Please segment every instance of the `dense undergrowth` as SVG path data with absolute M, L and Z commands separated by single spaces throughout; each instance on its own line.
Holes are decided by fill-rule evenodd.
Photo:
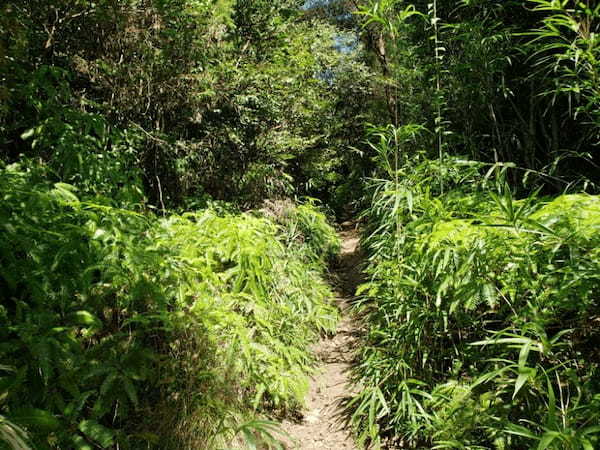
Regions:
M 77 180 L 78 187 L 99 175 L 112 175 L 104 194 L 111 197 L 120 185 L 130 186 L 133 176 L 144 182 L 140 195 L 162 209 L 193 208 L 206 196 L 250 207 L 258 206 L 263 199 L 299 195 L 336 197 L 352 156 L 345 148 L 361 136 L 363 103 L 370 90 L 369 71 L 358 52 L 339 53 L 333 46 L 338 27 L 316 17 L 307 17 L 297 0 L 254 1 L 228 0 L 59 0 L 45 3 L 34 0 L 10 0 L 0 4 L 0 158 L 14 163 L 24 156 L 46 160 L 58 174 Z M 340 84 L 333 84 L 317 74 L 335 73 Z
M 355 372 L 355 381 L 365 388 L 349 402 L 350 416 L 362 442 L 377 446 L 385 443 L 403 448 L 502 449 L 591 449 L 600 447 L 600 396 L 598 338 L 600 267 L 600 198 L 582 193 L 552 197 L 530 195 L 518 199 L 503 181 L 501 165 L 494 166 L 486 178 L 484 164 L 447 157 L 441 162 L 416 155 L 404 158 L 396 153 L 396 166 L 389 148 L 390 134 L 379 133 L 380 165 L 389 168 L 384 179 L 373 181 L 372 201 L 365 213 L 368 225 L 364 245 L 369 255 L 366 271 L 370 281 L 362 286 L 359 307 L 365 316 L 368 328 Z
M 338 317 L 324 276 L 327 262 L 339 252 L 338 237 L 312 199 L 297 206 L 283 198 L 317 197 L 344 221 L 365 202 L 367 276 L 359 305 L 368 326 L 354 380 L 365 388 L 346 406 L 362 443 L 410 448 L 587 449 L 600 448 L 599 297 L 600 199 L 584 192 L 598 192 L 600 119 L 600 4 L 591 0 L 413 0 L 7 0 L 0 5 L 0 448 L 202 448 L 275 446 L 278 431 L 271 419 L 295 412 L 302 403 L 313 364 L 309 343 L 334 329 Z M 363 142 L 366 123 L 373 133 L 379 141 Z
M 0 287 L 0 378 L 1 438 L 7 442 L 27 431 L 26 442 L 36 448 L 178 448 L 218 448 L 238 435 L 252 440 L 269 439 L 269 423 L 256 420 L 264 412 L 290 412 L 302 405 L 313 361 L 307 346 L 321 334 L 334 330 L 338 312 L 328 303 L 332 293 L 322 277 L 327 256 L 336 252 L 337 236 L 317 208 L 309 204 L 287 208 L 276 223 L 257 214 L 235 214 L 209 209 L 184 214 L 159 217 L 141 210 L 116 208 L 98 197 L 81 197 L 72 185 L 49 183 L 36 166 L 11 165 L 0 168 Z

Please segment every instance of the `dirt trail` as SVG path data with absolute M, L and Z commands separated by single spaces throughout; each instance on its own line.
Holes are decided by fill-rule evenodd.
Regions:
M 345 429 L 339 417 L 340 401 L 352 392 L 348 382 L 349 376 L 348 371 L 351 365 L 356 345 L 356 338 L 358 327 L 348 310 L 350 301 L 360 280 L 360 271 L 359 266 L 361 259 L 359 247 L 359 235 L 353 224 L 344 223 L 344 229 L 340 234 L 342 241 L 340 262 L 334 272 L 337 279 L 336 285 L 337 303 L 342 315 L 342 319 L 334 336 L 324 338 L 313 348 L 320 362 L 317 373 L 313 378 L 308 396 L 306 409 L 298 422 L 285 421 L 282 425 L 283 430 L 295 439 L 295 444 L 288 444 L 287 448 L 297 450 L 357 450 L 349 431 Z

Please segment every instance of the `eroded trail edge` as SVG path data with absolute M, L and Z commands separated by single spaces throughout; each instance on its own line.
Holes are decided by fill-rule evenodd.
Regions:
M 360 280 L 360 262 L 362 258 L 359 246 L 359 233 L 353 223 L 345 223 L 340 234 L 342 245 L 339 263 L 334 269 L 336 294 L 336 301 L 343 317 L 334 336 L 325 337 L 315 345 L 314 350 L 320 363 L 311 385 L 307 400 L 306 408 L 297 422 L 283 421 L 282 429 L 293 438 L 294 442 L 288 443 L 287 448 L 297 450 L 358 450 L 349 430 L 344 427 L 340 415 L 341 408 L 340 401 L 351 394 L 351 387 L 349 381 L 349 370 L 353 360 L 357 342 L 358 324 L 350 312 L 350 301 Z

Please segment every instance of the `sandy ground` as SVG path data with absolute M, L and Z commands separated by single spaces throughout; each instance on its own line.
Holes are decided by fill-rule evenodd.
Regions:
M 340 401 L 352 392 L 348 382 L 349 376 L 348 372 L 353 359 L 358 326 L 348 310 L 348 304 L 360 279 L 360 270 L 359 266 L 361 259 L 358 233 L 353 224 L 346 223 L 340 235 L 343 241 L 339 264 L 335 271 L 337 279 L 337 302 L 342 314 L 342 319 L 334 336 L 324 338 L 313 348 L 320 362 L 317 373 L 312 381 L 306 408 L 298 422 L 284 421 L 281 428 L 293 438 L 293 442 L 288 442 L 285 448 L 296 450 L 358 450 L 348 430 L 344 428 L 340 415 Z

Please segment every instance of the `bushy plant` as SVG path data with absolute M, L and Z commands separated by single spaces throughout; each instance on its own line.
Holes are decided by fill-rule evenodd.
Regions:
M 220 200 L 234 201 L 246 207 L 254 207 L 265 198 L 297 194 L 333 192 L 341 180 L 336 172 L 345 168 L 345 162 L 354 158 L 344 150 L 353 138 L 363 131 L 356 114 L 368 92 L 370 73 L 356 52 L 342 54 L 333 48 L 337 28 L 316 18 L 306 18 L 298 2 L 286 0 L 247 2 L 227 0 L 72 1 L 58 0 L 50 4 L 33 1 L 7 1 L 0 8 L 0 138 L 9 162 L 17 161 L 22 154 L 50 161 L 63 182 L 101 187 L 107 197 L 135 186 L 155 207 L 176 208 L 189 203 L 189 199 L 207 193 Z M 328 69 L 336 72 L 340 81 L 334 86 L 315 75 Z M 352 96 L 353 102 L 339 101 Z
M 288 246 L 311 263 L 316 263 L 324 265 L 338 255 L 341 247 L 340 239 L 335 230 L 329 223 L 326 216 L 318 205 L 316 200 L 308 198 L 302 203 L 296 206 L 292 203 L 284 201 L 275 203 L 271 205 L 276 210 L 263 209 L 263 213 L 271 216 L 281 227 L 282 233 Z
M 367 317 L 368 329 L 354 380 L 366 388 L 349 402 L 350 420 L 354 424 L 362 441 L 376 446 L 384 442 L 421 448 L 576 449 L 596 448 L 600 439 L 598 356 L 593 343 L 597 336 L 593 324 L 598 312 L 598 245 L 600 238 L 600 199 L 579 193 L 545 200 L 532 195 L 517 201 L 505 183 L 491 181 L 479 173 L 482 167 L 479 163 L 448 159 L 431 161 L 426 159 L 398 166 L 402 174 L 398 181 L 381 180 L 374 190 L 371 208 L 366 211 L 370 232 L 365 241 L 370 257 L 367 272 L 371 279 L 358 290 L 364 296 L 358 304 Z
M 2 422 L 2 436 L 18 438 L 19 426 L 28 432 L 36 448 L 142 447 L 179 448 L 212 448 L 240 435 L 269 436 L 270 423 L 253 420 L 257 414 L 292 411 L 302 405 L 313 363 L 308 347 L 322 333 L 334 330 L 338 312 L 327 303 L 332 294 L 322 278 L 323 265 L 317 260 L 304 259 L 289 250 L 290 243 L 273 222 L 246 214 L 217 213 L 207 210 L 162 218 L 117 208 L 83 198 L 72 185 L 47 182 L 42 168 L 11 165 L 0 169 L 0 224 L 0 281 L 2 296 L 0 311 L 0 352 L 3 363 L 0 374 L 0 411 L 10 422 Z
M 600 74 L 597 61 L 600 57 L 600 47 L 597 34 L 600 30 L 600 6 L 590 2 L 535 0 L 529 0 L 534 11 L 543 14 L 542 26 L 529 34 L 534 38 L 530 44 L 537 66 L 541 67 L 543 72 L 555 77 L 555 84 L 544 94 L 554 96 L 567 96 L 569 101 L 576 104 L 575 115 L 586 117 L 585 121 L 593 124 L 592 135 L 596 142 L 599 136 L 600 120 L 599 116 L 600 106 Z

